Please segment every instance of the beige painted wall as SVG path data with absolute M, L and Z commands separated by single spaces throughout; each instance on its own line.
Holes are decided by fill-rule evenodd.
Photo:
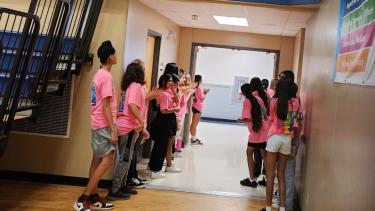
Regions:
M 302 67 L 303 61 L 304 42 L 305 36 L 305 30 L 304 28 L 299 31 L 295 38 L 294 48 L 293 65 L 293 71 L 295 74 L 295 81 L 298 83 L 296 84 L 300 84 L 301 80 Z
M 8 8 L 15 10 L 26 12 L 28 11 L 31 0 L 0 0 L 0 3 L 1 7 Z
M 279 68 L 281 71 L 287 69 L 292 69 L 293 63 L 294 37 L 289 37 L 244 33 L 224 31 L 208 30 L 204 29 L 182 28 L 181 31 L 180 48 L 178 60 L 178 64 L 185 70 L 189 70 L 190 66 L 191 50 L 192 42 L 201 43 L 223 45 L 244 47 L 265 49 L 280 50 L 280 59 Z
M 8 170 L 21 171 L 80 177 L 87 177 L 92 154 L 90 139 L 90 124 L 89 120 L 90 110 L 90 85 L 93 77 L 100 64 L 98 59 L 95 57 L 93 67 L 87 67 L 82 70 L 81 75 L 74 79 L 74 91 L 72 113 L 70 138 L 66 139 L 14 134 L 10 136 L 8 147 L 4 157 L 0 159 L 0 170 Z M 116 49 L 116 53 L 118 60 L 118 64 L 114 66 L 112 72 L 115 82 L 116 88 L 120 87 L 124 51 L 125 33 L 128 9 L 128 0 L 105 0 L 103 6 L 98 22 L 91 46 L 90 52 L 95 53 L 103 40 L 111 40 Z M 105 178 L 110 178 L 108 174 Z
M 167 63 L 172 62 L 176 62 L 179 45 L 180 31 L 180 27 L 155 11 L 146 6 L 137 0 L 129 0 L 129 9 L 126 40 L 125 47 L 126 54 L 125 55 L 125 61 L 124 65 L 129 64 L 132 60 L 137 59 L 141 59 L 145 61 L 147 52 L 147 43 L 148 29 L 158 33 L 162 35 L 161 47 L 159 63 L 159 70 L 164 68 Z M 176 36 L 168 39 L 167 36 L 169 31 L 176 33 Z M 160 76 L 161 71 L 159 71 Z
M 302 79 L 302 92 L 307 95 L 307 146 L 304 164 L 302 202 L 304 211 L 315 211 L 338 210 L 342 211 L 365 210 L 375 210 L 374 192 L 375 188 L 374 170 L 375 152 L 375 132 L 373 122 L 375 118 L 375 87 L 333 83 L 332 79 L 338 19 L 338 0 L 323 0 L 319 11 L 308 23 L 306 30 L 306 35 Z

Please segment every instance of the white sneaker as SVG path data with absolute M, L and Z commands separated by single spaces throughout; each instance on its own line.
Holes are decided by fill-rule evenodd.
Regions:
M 176 153 L 178 152 L 174 153 L 174 157 L 177 158 L 181 158 L 183 156 L 179 154 L 181 153 Z
M 165 170 L 165 172 L 172 173 L 181 173 L 182 171 L 182 170 L 174 166 L 176 165 L 172 164 L 170 167 L 166 167 Z
M 151 172 L 151 179 L 156 179 L 165 178 L 165 174 L 161 171 L 157 172 Z

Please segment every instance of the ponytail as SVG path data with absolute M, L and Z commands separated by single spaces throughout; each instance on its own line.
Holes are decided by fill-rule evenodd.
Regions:
M 241 86 L 241 91 L 246 98 L 250 101 L 252 107 L 251 108 L 251 113 L 252 129 L 256 132 L 258 132 L 261 128 L 263 124 L 262 118 L 262 114 L 261 107 L 258 101 L 251 93 L 250 84 L 245 84 Z
M 287 79 L 282 79 L 278 81 L 276 88 L 276 92 L 274 97 L 277 98 L 277 109 L 276 113 L 278 118 L 284 121 L 287 119 L 289 101 L 292 97 L 293 89 L 294 89 L 293 84 L 293 82 Z

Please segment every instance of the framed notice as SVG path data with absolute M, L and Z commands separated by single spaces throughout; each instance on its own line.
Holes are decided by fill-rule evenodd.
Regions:
M 375 45 L 374 41 L 375 27 L 375 0 L 340 0 L 339 22 L 336 49 L 336 61 L 334 69 L 333 79 L 335 82 L 366 85 L 371 85 L 375 86 Z

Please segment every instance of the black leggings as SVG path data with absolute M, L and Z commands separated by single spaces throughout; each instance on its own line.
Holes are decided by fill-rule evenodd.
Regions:
M 260 148 L 255 148 L 254 153 L 254 160 L 255 164 L 254 175 L 255 177 L 259 177 L 261 173 L 261 171 L 264 175 L 266 174 L 265 169 L 264 162 L 263 165 L 263 172 L 262 169 L 262 157 L 261 153 Z
M 153 146 L 149 162 L 149 169 L 154 172 L 162 170 L 164 159 L 165 161 L 168 145 L 169 139 L 175 136 L 177 129 L 176 115 L 174 113 L 170 114 L 162 114 L 159 110 L 157 114 L 150 126 L 151 128 L 151 139 L 154 140 L 154 146 Z

